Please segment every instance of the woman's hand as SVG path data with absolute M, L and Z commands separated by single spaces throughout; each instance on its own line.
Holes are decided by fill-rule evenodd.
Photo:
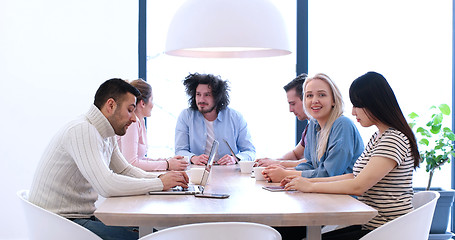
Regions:
M 285 170 L 282 166 L 278 165 L 273 165 L 268 167 L 264 169 L 262 173 L 268 182 L 280 182 L 284 178 L 289 175 L 293 175 L 291 171 Z
M 283 179 L 280 184 L 281 184 L 282 187 L 283 185 L 285 190 L 297 190 L 303 192 L 311 192 L 311 190 L 310 189 L 313 183 L 311 182 L 307 179 L 300 176 L 288 176 Z
M 181 156 L 178 155 L 171 158 L 167 159 L 169 166 L 167 170 L 169 170 L 182 171 L 186 169 L 188 165 L 188 162 L 183 158 L 185 157 Z
M 280 164 L 280 161 L 278 160 L 273 159 L 269 158 L 259 158 L 261 159 L 256 159 L 257 166 L 261 166 L 266 167 L 277 164 Z

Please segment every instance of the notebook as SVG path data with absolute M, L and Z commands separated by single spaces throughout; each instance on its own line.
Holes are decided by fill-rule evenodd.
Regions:
M 212 144 L 211 150 L 209 156 L 209 158 L 202 177 L 201 184 L 199 185 L 195 185 L 191 184 L 185 189 L 179 186 L 170 189 L 166 191 L 152 191 L 148 193 L 151 195 L 187 195 L 202 194 L 207 183 L 209 178 L 214 159 L 218 149 L 219 143 L 217 140 L 214 140 Z

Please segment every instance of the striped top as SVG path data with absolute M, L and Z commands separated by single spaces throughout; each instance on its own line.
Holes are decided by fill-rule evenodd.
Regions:
M 114 130 L 107 119 L 93 104 L 88 113 L 80 118 L 69 123 L 57 133 L 45 151 L 37 167 L 30 191 L 29 201 L 47 210 L 68 218 L 86 218 L 92 216 L 95 210 L 95 203 L 99 194 L 104 197 L 134 195 L 146 194 L 150 191 L 161 191 L 163 187 L 161 180 L 157 177 L 158 173 L 148 173 L 129 164 L 120 152 L 117 143 Z
M 362 227 L 365 229 L 372 230 L 388 222 L 413 210 L 412 201 L 413 194 L 412 183 L 414 160 L 408 138 L 401 132 L 390 127 L 380 136 L 378 131 L 373 135 L 367 145 L 364 151 L 355 163 L 353 170 L 354 177 L 356 177 L 369 161 L 371 158 L 376 156 L 391 159 L 397 162 L 397 166 L 393 169 L 382 179 L 357 199 L 374 208 L 378 211 L 379 214 Z

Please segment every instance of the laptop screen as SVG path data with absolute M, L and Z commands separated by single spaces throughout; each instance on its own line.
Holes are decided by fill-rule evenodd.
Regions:
M 219 143 L 217 140 L 214 140 L 212 144 L 211 150 L 210 153 L 206 167 L 202 178 L 201 185 L 205 187 L 206 183 L 207 184 L 210 173 L 214 160 L 216 154 L 218 149 Z
M 228 140 L 223 139 L 226 144 L 228 147 L 230 151 L 232 156 L 235 157 L 236 162 L 237 164 L 240 160 L 240 158 L 238 158 L 227 141 Z

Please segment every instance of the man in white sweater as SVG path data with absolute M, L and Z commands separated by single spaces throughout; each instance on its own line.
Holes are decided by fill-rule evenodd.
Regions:
M 98 198 L 98 194 L 104 197 L 122 196 L 146 194 L 150 191 L 161 191 L 177 186 L 187 187 L 188 177 L 185 172 L 151 173 L 146 172 L 129 164 L 119 150 L 115 135 L 123 136 L 129 125 L 136 121 L 135 110 L 136 97 L 140 95 L 139 91 L 124 80 L 118 79 L 110 79 L 103 83 L 96 92 L 94 103 L 86 114 L 66 125 L 53 139 L 44 153 L 36 171 L 30 191 L 29 201 L 39 206 L 76 222 L 91 230 L 104 239 L 138 239 L 138 234 L 134 228 L 106 226 L 94 217 L 95 202 Z

